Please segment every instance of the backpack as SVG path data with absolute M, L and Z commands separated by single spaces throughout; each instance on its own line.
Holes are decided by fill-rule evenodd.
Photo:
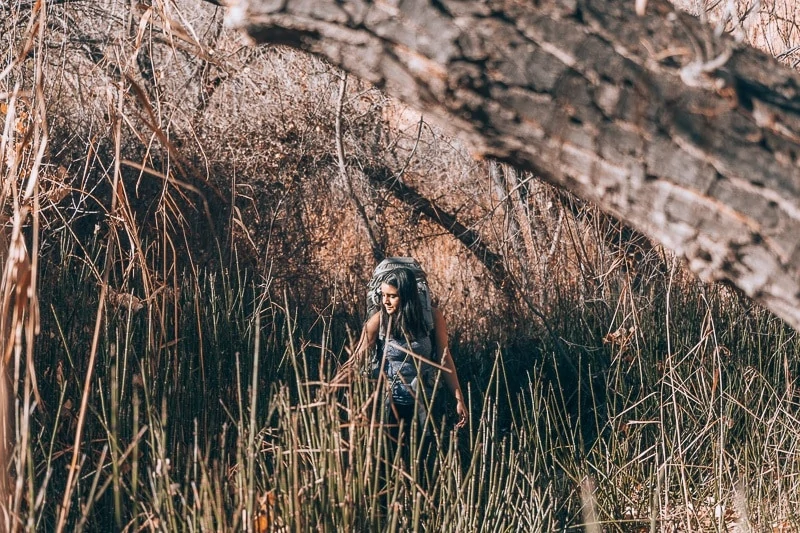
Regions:
M 416 260 L 410 257 L 389 257 L 380 262 L 374 270 L 367 289 L 367 319 L 371 318 L 375 313 L 379 311 L 382 304 L 380 286 L 391 273 L 398 267 L 404 267 L 413 272 L 416 278 L 418 291 L 424 319 L 429 333 L 434 329 L 431 293 L 425 272 Z M 384 329 L 379 327 L 379 339 L 383 340 L 385 333 Z

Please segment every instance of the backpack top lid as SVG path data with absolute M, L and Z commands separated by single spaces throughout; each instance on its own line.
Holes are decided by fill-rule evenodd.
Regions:
M 367 290 L 367 318 L 371 317 L 380 309 L 381 301 L 380 286 L 384 281 L 396 268 L 405 267 L 414 273 L 417 283 L 417 287 L 424 318 L 428 331 L 433 330 L 433 319 L 431 293 L 427 281 L 427 277 L 423 269 L 415 259 L 410 257 L 389 257 L 380 262 L 375 268 Z M 385 333 L 381 327 L 378 335 L 382 338 Z

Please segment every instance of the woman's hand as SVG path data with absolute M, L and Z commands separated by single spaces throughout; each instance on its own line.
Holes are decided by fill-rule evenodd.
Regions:
M 356 372 L 355 357 L 350 357 L 339 369 L 331 380 L 331 384 L 340 385 L 351 382 Z
M 465 426 L 467 421 L 468 415 L 468 411 L 465 402 L 460 396 L 457 400 L 456 410 L 459 416 L 459 420 L 454 427 L 461 428 Z
M 459 416 L 459 420 L 454 427 L 461 428 L 465 426 L 468 418 L 468 410 L 465 403 L 464 398 L 459 382 L 456 370 L 448 345 L 449 343 L 446 323 L 443 315 L 439 309 L 434 307 L 433 312 L 435 334 L 436 338 L 437 358 L 445 370 L 443 374 L 444 380 L 448 387 L 454 395 L 457 403 L 456 409 Z

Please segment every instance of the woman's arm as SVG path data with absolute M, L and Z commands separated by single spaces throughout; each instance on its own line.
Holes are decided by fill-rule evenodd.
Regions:
M 444 380 L 448 387 L 455 397 L 457 403 L 456 408 L 459 416 L 459 420 L 455 427 L 460 428 L 466 424 L 468 413 L 466 405 L 459 381 L 456 369 L 450 352 L 447 326 L 443 315 L 438 308 L 433 308 L 434 325 L 437 355 L 439 363 L 449 371 L 443 372 Z
M 363 365 L 371 350 L 376 344 L 380 322 L 380 313 L 375 313 L 364 325 L 359 341 L 348 359 L 337 372 L 332 381 L 336 383 L 340 382 L 348 378 L 355 369 Z
M 380 311 L 371 316 L 365 324 L 358 344 L 351 359 L 356 361 L 359 365 L 363 364 L 373 348 L 375 347 L 378 335 L 378 331 L 380 326 Z

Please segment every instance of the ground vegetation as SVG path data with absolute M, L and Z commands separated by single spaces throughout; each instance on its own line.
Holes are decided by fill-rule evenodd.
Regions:
M 732 286 L 699 282 L 679 258 L 614 217 L 520 167 L 480 157 L 435 120 L 332 64 L 287 46 L 255 47 L 224 24 L 225 10 L 206 1 L 0 2 L 0 98 L 3 240 L 2 326 L 6 425 L 0 521 L 7 530 L 104 531 L 453 530 L 687 530 L 797 528 L 797 336 L 793 329 Z M 346 358 L 364 318 L 366 284 L 375 261 L 386 255 L 412 255 L 421 262 L 450 325 L 455 362 L 471 403 L 468 428 L 454 433 L 446 411 L 437 429 L 436 482 L 422 482 L 400 455 L 389 456 L 367 379 L 336 387 L 329 380 Z M 764 40 L 787 65 L 795 59 L 796 20 L 779 4 L 763 4 L 757 22 L 725 27 Z M 736 4 L 736 18 L 748 13 L 749 4 Z M 725 16 L 724 5 L 707 16 Z

